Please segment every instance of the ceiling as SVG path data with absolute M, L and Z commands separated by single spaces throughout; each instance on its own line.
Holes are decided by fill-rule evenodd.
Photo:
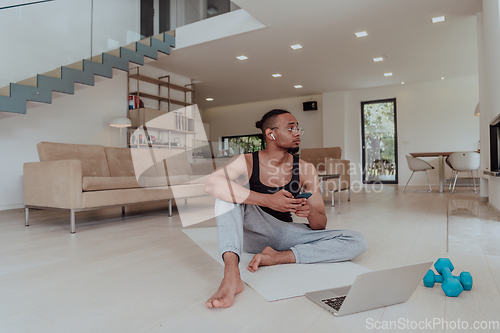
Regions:
M 482 11 L 482 0 L 251 0 L 232 0 L 238 5 L 264 24 L 265 28 L 172 51 L 170 57 L 165 57 L 150 64 L 200 81 L 196 86 L 196 101 L 202 109 L 213 107 L 338 91 L 375 87 L 407 83 L 421 82 L 474 75 L 478 72 L 477 54 L 476 13 Z M 446 22 L 431 24 L 431 17 L 446 15 Z M 353 33 L 367 30 L 368 37 L 357 38 Z M 293 51 L 289 46 L 298 43 L 304 48 Z M 384 61 L 376 63 L 372 59 L 383 55 Z M 242 61 L 235 59 L 240 55 L 246 55 L 249 59 Z M 393 72 L 393 77 L 384 77 L 385 72 Z M 283 77 L 273 78 L 272 73 L 280 73 Z M 213 97 L 213 102 L 206 102 L 205 97 Z M 301 89 L 294 89 L 295 84 L 303 85 Z

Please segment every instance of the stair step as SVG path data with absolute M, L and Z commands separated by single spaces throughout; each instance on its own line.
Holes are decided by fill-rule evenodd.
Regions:
M 87 60 L 95 62 L 101 64 L 103 63 L 103 55 L 101 54 L 97 55 L 96 55 Z
M 60 67 L 56 69 L 42 74 L 42 75 L 46 76 L 60 79 L 61 77 L 61 67 Z
M 164 41 L 164 36 L 162 32 L 161 34 L 155 35 L 150 38 L 152 38 L 156 39 L 162 42 Z
M 63 66 L 65 67 L 75 69 L 81 71 L 83 71 L 83 60 L 67 65 Z
M 104 53 L 117 57 L 120 57 L 120 49 L 117 49 L 110 51 Z
M 137 48 L 136 50 L 136 42 L 129 44 L 122 47 L 123 48 L 136 52 Z
M 33 77 L 16 82 L 18 84 L 34 87 L 37 87 L 37 76 Z
M 138 41 L 137 42 L 147 46 L 151 46 L 151 37 L 149 37 Z
M 0 89 L 0 96 L 4 96 L 9 97 L 10 95 L 10 86 L 6 86 L 1 88 Z

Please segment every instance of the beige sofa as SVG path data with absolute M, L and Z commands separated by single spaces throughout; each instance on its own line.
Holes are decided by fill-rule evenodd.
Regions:
M 122 213 L 126 205 L 168 200 L 170 217 L 172 213 L 172 199 L 186 198 L 206 195 L 204 188 L 204 176 L 214 171 L 212 162 L 194 165 L 195 175 L 184 150 L 156 149 L 134 149 L 105 147 L 98 145 L 88 145 L 42 142 L 37 145 L 40 162 L 24 163 L 24 201 L 27 227 L 29 223 L 29 208 L 46 208 L 65 209 L 70 211 L 71 234 L 75 232 L 75 212 L 114 206 L 122 206 Z

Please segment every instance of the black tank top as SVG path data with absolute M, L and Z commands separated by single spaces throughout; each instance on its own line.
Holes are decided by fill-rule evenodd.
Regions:
M 250 178 L 249 183 L 250 190 L 255 192 L 269 194 L 273 194 L 283 189 L 293 194 L 294 198 L 300 191 L 300 187 L 299 160 L 298 156 L 293 155 L 293 159 L 292 176 L 291 181 L 285 185 L 280 187 L 270 187 L 265 185 L 261 183 L 260 179 L 259 156 L 259 151 L 252 153 L 253 158 L 253 162 L 252 173 Z M 271 215 L 282 221 L 287 222 L 293 222 L 292 216 L 290 212 L 280 212 L 267 207 L 260 206 L 262 210 Z

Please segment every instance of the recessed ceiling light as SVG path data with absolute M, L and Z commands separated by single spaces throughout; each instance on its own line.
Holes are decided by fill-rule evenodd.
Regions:
M 235 57 L 240 60 L 245 60 L 249 58 L 243 55 Z
M 440 79 L 444 80 L 446 78 L 443 77 Z
M 300 49 L 303 47 L 299 44 L 294 44 L 296 45 L 291 45 L 290 47 L 295 50 L 296 49 Z
M 391 76 L 394 75 L 390 72 L 386 73 L 384 73 L 384 76 L 389 77 L 387 76 Z
M 373 59 L 375 63 L 376 62 L 379 62 L 384 60 L 383 57 L 378 57 Z
M 206 98 L 206 101 L 213 101 L 213 98 Z
M 401 82 L 402 85 L 406 84 L 404 83 L 406 82 Z
M 362 37 L 367 36 L 367 32 L 365 31 L 361 31 L 363 32 L 358 32 L 354 34 L 359 38 L 360 37 Z
M 273 77 L 281 77 L 281 74 L 277 73 L 276 74 L 272 74 Z
M 294 88 L 298 88 L 296 89 L 302 88 L 302 85 L 294 85 Z
M 432 18 L 432 23 L 437 23 L 446 21 L 445 20 L 445 16 L 439 16 L 441 17 L 436 17 Z

